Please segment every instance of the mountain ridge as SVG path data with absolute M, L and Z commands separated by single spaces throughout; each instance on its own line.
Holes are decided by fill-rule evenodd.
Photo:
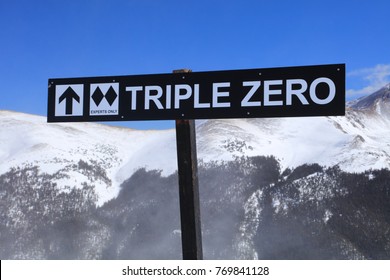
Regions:
M 152 169 L 157 168 L 152 162 L 148 162 L 139 157 L 142 150 L 147 154 L 149 145 L 158 150 L 160 140 L 167 138 L 174 137 L 173 130 L 163 131 L 139 131 L 118 127 L 112 127 L 94 123 L 64 123 L 48 124 L 44 117 L 6 111 L 0 111 L 0 144 L 3 148 L 0 152 L 0 175 L 15 167 L 21 167 L 35 165 L 39 167 L 40 172 L 52 175 L 59 172 L 65 175 L 57 183 L 59 188 L 80 186 L 84 181 L 89 183 L 91 179 L 78 169 L 78 164 L 83 162 L 93 166 L 98 166 L 110 180 L 108 182 L 94 181 L 101 204 L 117 195 L 121 183 L 140 167 L 147 165 Z
M 389 84 L 374 93 L 352 104 L 347 104 L 346 116 L 329 117 L 247 119 L 230 119 L 197 121 L 197 141 L 198 157 L 200 162 L 227 161 L 243 156 L 274 156 L 279 160 L 282 169 L 291 168 L 304 164 L 316 163 L 325 166 L 339 165 L 342 169 L 351 172 L 360 172 L 370 169 L 390 168 L 390 120 Z M 96 172 L 101 172 L 108 180 L 93 180 L 99 197 L 99 205 L 113 198 L 118 194 L 120 184 L 140 168 L 161 170 L 166 176 L 177 170 L 176 155 L 176 143 L 174 129 L 166 130 L 143 131 L 92 123 L 46 123 L 46 118 L 38 116 L 9 111 L 0 111 L 0 175 L 15 167 L 37 165 L 42 173 L 54 174 L 59 172 L 64 176 L 56 182 L 59 188 L 76 187 L 84 183 L 92 183 L 87 173 L 79 170 L 80 165 L 96 166 Z

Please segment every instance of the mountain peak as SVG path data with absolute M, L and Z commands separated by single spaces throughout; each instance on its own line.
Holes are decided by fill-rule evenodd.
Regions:
M 359 99 L 351 105 L 352 108 L 357 109 L 367 109 L 374 108 L 379 104 L 385 104 L 390 105 L 390 83 L 389 83 L 377 91 L 365 97 Z

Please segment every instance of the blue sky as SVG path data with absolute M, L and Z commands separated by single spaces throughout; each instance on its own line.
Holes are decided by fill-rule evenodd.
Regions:
M 390 0 L 353 1 L 331 0 L 314 1 L 292 0 L 278 1 L 248 0 L 198 0 L 192 1 L 164 0 L 68 0 L 0 0 L 0 110 L 11 110 L 47 116 L 47 79 L 58 78 L 168 73 L 175 69 L 188 68 L 197 71 L 220 70 L 345 63 L 347 67 L 347 88 L 348 98 L 357 97 L 383 86 L 390 81 Z M 173 122 L 131 122 L 117 124 L 141 129 L 173 127 Z

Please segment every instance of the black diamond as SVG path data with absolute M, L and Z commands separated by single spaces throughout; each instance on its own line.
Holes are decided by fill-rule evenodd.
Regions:
M 99 105 L 104 97 L 103 93 L 102 92 L 98 86 L 92 95 L 92 98 L 94 101 L 96 105 L 96 106 L 100 106 Z
M 105 96 L 106 99 L 110 105 L 111 107 L 114 101 L 115 101 L 117 97 L 117 93 L 115 91 L 111 85 Z

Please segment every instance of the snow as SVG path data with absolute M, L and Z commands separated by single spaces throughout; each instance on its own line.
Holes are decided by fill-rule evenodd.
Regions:
M 162 170 L 162 175 L 169 175 L 177 170 L 175 130 L 141 131 L 92 123 L 47 123 L 45 117 L 0 110 L 0 175 L 6 172 L 13 167 L 23 167 L 29 165 L 37 165 L 42 173 L 55 174 L 59 172 L 64 175 L 56 183 L 64 191 L 70 186 L 80 186 L 84 182 L 94 185 L 99 197 L 99 205 L 115 197 L 119 191 L 119 186 L 139 168 Z M 360 100 L 347 109 L 346 116 L 330 117 L 206 120 L 197 121 L 197 151 L 199 161 L 226 161 L 242 156 L 273 155 L 280 161 L 281 169 L 293 168 L 303 164 L 317 163 L 326 166 L 338 165 L 343 169 L 350 172 L 360 172 L 371 169 L 390 168 L 390 101 L 383 98 L 382 92 L 378 91 L 371 96 Z M 111 183 L 104 182 L 104 178 L 89 179 L 83 171 L 76 168 L 80 161 L 103 168 Z
M 333 215 L 331 211 L 327 209 L 327 211 L 326 209 L 324 215 L 323 219 L 324 223 L 327 223 L 328 221 Z
M 326 166 L 339 165 L 343 170 L 351 172 L 360 172 L 370 169 L 390 168 L 390 106 L 380 102 L 374 106 L 381 106 L 382 110 L 369 109 L 360 110 L 347 109 L 346 116 L 270 119 L 210 120 L 199 125 L 198 129 L 200 141 L 198 148 L 200 157 L 205 161 L 218 160 L 227 160 L 232 159 L 236 156 L 245 155 L 252 156 L 256 155 L 275 156 L 280 162 L 282 170 L 286 168 L 293 168 L 303 164 L 317 163 Z M 247 147 L 252 147 L 242 152 L 228 152 L 222 145 L 228 141 L 245 141 Z
M 112 185 L 108 187 L 105 183 L 97 181 L 94 184 L 99 197 L 99 205 L 115 197 L 119 191 L 119 186 L 123 181 L 131 176 L 134 171 L 141 167 L 149 169 L 161 169 L 167 174 L 172 172 L 177 168 L 176 157 L 175 137 L 174 130 L 160 131 L 139 131 L 123 128 L 107 126 L 93 123 L 60 123 L 52 124 L 46 123 L 46 118 L 37 116 L 7 111 L 0 111 L 0 144 L 2 148 L 0 152 L 0 175 L 6 172 L 12 167 L 22 167 L 30 164 L 38 165 L 42 173 L 54 174 L 68 165 L 75 164 L 82 160 L 88 163 L 95 161 L 103 166 L 108 176 L 112 181 Z M 65 190 L 67 186 L 81 186 L 81 182 L 89 182 L 88 178 L 80 172 L 68 171 L 69 178 L 61 178 L 56 182 L 61 189 Z

